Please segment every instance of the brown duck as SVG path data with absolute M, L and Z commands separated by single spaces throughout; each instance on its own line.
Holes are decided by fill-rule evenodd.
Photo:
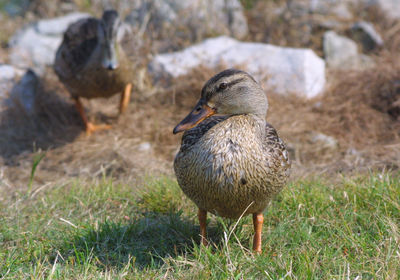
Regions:
M 85 125 L 87 134 L 91 134 L 94 130 L 107 129 L 111 127 L 108 125 L 95 125 L 88 121 L 80 97 L 88 98 L 105 97 L 110 97 L 115 94 L 121 93 L 121 98 L 119 109 L 120 114 L 124 111 L 129 103 L 132 85 L 133 73 L 133 68 L 120 42 L 124 34 L 120 19 L 117 12 L 113 10 L 106 10 L 101 19 L 91 18 L 86 18 L 78 21 L 70 25 L 66 31 L 62 42 L 56 54 L 54 66 L 55 71 L 59 78 L 67 88 L 75 102 L 76 107 Z
M 224 217 L 237 219 L 242 215 L 253 214 L 253 221 L 255 232 L 253 243 L 253 250 L 261 253 L 261 233 L 263 221 L 263 212 L 269 202 L 284 186 L 288 178 L 291 165 L 284 142 L 280 139 L 275 129 L 265 121 L 268 106 L 267 97 L 257 82 L 248 73 L 230 68 L 214 76 L 205 84 L 201 92 L 201 96 L 193 111 L 174 128 L 174 134 L 183 131 L 182 143 L 179 151 L 174 160 L 174 169 L 179 184 L 184 193 L 198 206 L 199 210 L 198 214 L 202 244 L 206 245 L 206 217 L 208 212 Z

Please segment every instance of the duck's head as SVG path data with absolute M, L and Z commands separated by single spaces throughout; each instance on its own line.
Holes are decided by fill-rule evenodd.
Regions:
M 193 128 L 207 118 L 215 114 L 222 115 L 231 115 L 252 114 L 264 119 L 268 108 L 268 103 L 266 95 L 259 84 L 246 72 L 234 69 L 229 69 L 221 72 L 210 79 L 204 86 L 202 90 L 200 99 L 194 108 L 173 130 L 174 134 Z
M 101 63 L 103 67 L 109 70 L 113 70 L 117 69 L 119 65 L 118 48 L 118 33 L 120 29 L 121 23 L 118 13 L 114 10 L 105 10 L 99 24 L 98 33 L 99 42 L 101 45 L 101 51 L 102 49 L 101 58 L 102 59 Z

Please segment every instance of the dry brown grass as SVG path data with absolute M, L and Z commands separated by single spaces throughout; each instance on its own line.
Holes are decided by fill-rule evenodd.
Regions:
M 118 96 L 108 99 L 98 99 L 85 102 L 91 117 L 97 122 L 106 122 L 114 124 L 114 128 L 88 137 L 84 136 L 82 124 L 66 92 L 53 75 L 49 75 L 43 82 L 44 86 L 42 91 L 38 113 L 32 117 L 25 116 L 16 108 L 2 113 L 0 131 L 2 137 L 0 153 L 6 166 L 7 179 L 12 182 L 26 182 L 29 174 L 32 157 L 36 149 L 46 151 L 46 156 L 39 167 L 38 182 L 53 181 L 57 178 L 84 177 L 98 177 L 109 175 L 122 180 L 135 179 L 142 174 L 159 174 L 172 173 L 172 160 L 179 146 L 181 135 L 172 135 L 172 128 L 191 110 L 200 94 L 201 88 L 206 80 L 218 71 L 201 67 L 188 74 L 177 79 L 169 86 L 143 89 L 141 92 L 135 91 L 128 112 L 119 119 L 115 117 L 117 112 Z M 307 101 L 295 96 L 282 96 L 269 92 L 270 108 L 267 120 L 274 125 L 288 144 L 294 163 L 294 177 L 315 173 L 327 172 L 329 173 L 367 170 L 372 168 L 389 168 L 398 169 L 400 165 L 400 124 L 399 120 L 400 68 L 394 63 L 382 63 L 378 67 L 363 72 L 337 73 L 331 74 L 335 81 L 322 97 Z M 337 140 L 337 145 L 331 146 L 322 141 L 313 140 L 314 136 L 321 133 L 332 137 Z M 148 142 L 152 145 L 150 150 L 141 151 L 141 144 Z

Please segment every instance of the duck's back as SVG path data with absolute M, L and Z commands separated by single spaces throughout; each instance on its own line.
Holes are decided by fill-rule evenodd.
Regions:
M 88 98 L 97 97 L 108 97 L 122 91 L 125 85 L 131 81 L 132 72 L 122 50 L 119 51 L 121 64 L 119 68 L 112 71 L 108 70 L 101 66 L 101 51 L 98 36 L 98 28 L 100 28 L 100 20 L 93 18 L 86 18 L 78 21 L 70 25 L 64 35 L 63 40 L 56 54 L 54 69 L 59 78 L 66 86 L 73 97 L 84 97 Z
M 81 71 L 84 66 L 88 63 L 98 43 L 98 36 L 97 38 L 98 27 L 100 23 L 98 19 L 94 18 L 84 18 L 70 25 L 64 34 L 63 40 L 56 54 L 56 58 L 54 66 L 55 71 L 61 80 L 67 80 L 71 78 Z
M 183 137 L 181 149 L 174 161 L 174 167 L 178 182 L 185 194 L 195 202 L 199 208 L 206 210 L 224 217 L 237 218 L 248 208 L 246 213 L 254 213 L 263 211 L 272 197 L 281 190 L 285 183 L 289 174 L 290 163 L 284 143 L 278 136 L 274 128 L 268 123 L 260 122 L 251 115 L 239 115 L 241 116 L 221 117 L 212 117 L 201 123 L 196 127 L 186 132 Z

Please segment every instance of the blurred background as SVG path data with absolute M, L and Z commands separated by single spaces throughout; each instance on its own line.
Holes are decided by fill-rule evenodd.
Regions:
M 277 130 L 288 145 L 293 161 L 293 178 L 322 174 L 355 173 L 378 169 L 399 170 L 400 162 L 400 5 L 397 0 L 298 0 L 241 0 L 192 0 L 188 1 L 168 0 L 117 1 L 95 0 L 0 0 L 0 180 L 7 189 L 25 185 L 29 178 L 34 157 L 44 155 L 35 178 L 38 184 L 62 181 L 73 177 L 86 178 L 110 176 L 120 180 L 138 180 L 148 175 L 172 174 L 172 162 L 180 143 L 181 135 L 172 135 L 172 129 L 194 106 L 203 85 L 210 77 L 226 67 L 236 67 L 250 72 L 264 87 L 270 103 L 267 119 Z M 100 17 L 104 9 L 115 8 L 134 37 L 127 42 L 131 51 L 130 58 L 136 69 L 132 99 L 127 112 L 119 118 L 115 117 L 117 98 L 85 100 L 84 104 L 91 119 L 112 124 L 114 128 L 86 137 L 83 125 L 66 89 L 59 81 L 52 68 L 55 53 L 69 24 L 81 18 L 91 16 Z

